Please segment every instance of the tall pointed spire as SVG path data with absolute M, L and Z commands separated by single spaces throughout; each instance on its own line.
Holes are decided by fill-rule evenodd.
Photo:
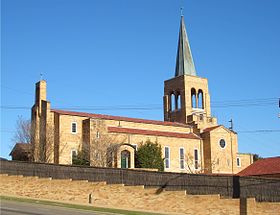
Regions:
M 181 18 L 179 36 L 178 45 L 176 62 L 175 77 L 183 75 L 191 75 L 196 76 L 196 72 L 192 56 L 190 46 L 187 35 L 184 21 L 184 17 L 185 16 L 181 15 Z

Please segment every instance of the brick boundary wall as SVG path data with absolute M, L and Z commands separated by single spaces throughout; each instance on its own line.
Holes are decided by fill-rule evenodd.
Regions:
M 30 176 L 46 177 L 50 177 L 54 179 L 66 179 L 96 181 L 105 181 L 109 184 L 142 185 L 146 187 L 158 187 L 167 190 L 186 190 L 188 194 L 201 195 L 219 194 L 222 196 L 230 198 L 256 198 L 257 201 L 263 201 L 280 202 L 280 179 L 273 179 L 253 177 L 225 176 L 210 175 L 162 172 L 155 172 L 140 170 L 135 171 L 135 170 L 111 168 L 90 167 L 62 165 L 39 163 L 34 163 L 15 161 L 0 161 L 0 173 L 4 174 Z

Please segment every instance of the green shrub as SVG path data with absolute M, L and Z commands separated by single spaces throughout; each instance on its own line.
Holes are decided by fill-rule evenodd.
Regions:
M 136 167 L 141 168 L 145 168 L 158 169 L 159 171 L 163 171 L 164 169 L 164 162 L 162 158 L 162 153 L 161 146 L 157 143 L 158 142 L 154 143 L 149 140 L 146 141 L 146 142 L 139 147 L 136 153 Z

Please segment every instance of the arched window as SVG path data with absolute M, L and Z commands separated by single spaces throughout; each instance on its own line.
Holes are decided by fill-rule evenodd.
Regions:
M 198 92 L 198 108 L 203 109 L 204 109 L 204 104 L 203 91 L 200 89 Z
M 176 100 L 175 95 L 173 92 L 171 95 L 171 111 L 174 111 L 176 107 Z
M 180 110 L 181 108 L 181 98 L 180 94 L 178 94 L 177 99 L 177 109 Z
M 196 108 L 197 107 L 196 92 L 196 91 L 193 87 L 191 90 L 191 100 L 192 108 Z

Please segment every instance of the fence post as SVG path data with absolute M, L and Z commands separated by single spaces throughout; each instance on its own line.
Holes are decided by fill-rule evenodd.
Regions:
M 91 204 L 92 202 L 92 194 L 91 193 L 89 194 L 88 203 Z
M 240 180 L 239 182 L 240 177 L 238 176 L 233 176 L 233 183 L 232 187 L 233 187 L 232 195 L 234 195 L 231 197 L 235 198 L 239 198 L 240 196 Z
M 247 215 L 247 198 L 242 198 L 244 197 L 240 198 L 239 205 L 240 215 Z

